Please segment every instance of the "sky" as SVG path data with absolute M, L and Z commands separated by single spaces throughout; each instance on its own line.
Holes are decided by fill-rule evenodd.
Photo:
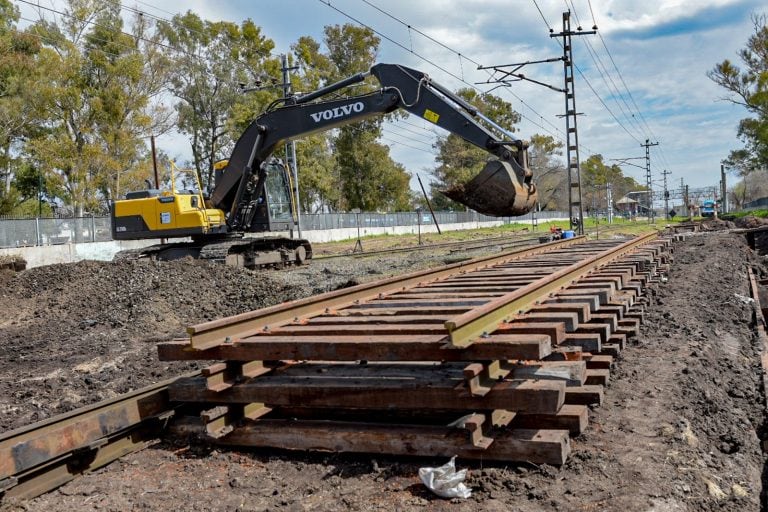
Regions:
M 705 76 L 708 71 L 727 58 L 741 65 L 738 54 L 754 31 L 751 14 L 768 13 L 768 6 L 757 0 L 518 0 L 184 0 L 122 0 L 124 4 L 165 19 L 189 9 L 210 20 L 241 21 L 250 17 L 275 44 L 274 54 L 285 53 L 304 34 L 322 41 L 324 26 L 349 23 L 366 25 L 378 32 L 381 42 L 377 61 L 402 64 L 427 73 L 434 80 L 450 88 L 475 87 L 480 91 L 490 91 L 488 71 L 478 70 L 478 65 L 491 66 L 561 57 L 560 38 L 551 38 L 548 30 L 561 31 L 563 11 L 572 11 L 572 30 L 581 25 L 586 32 L 596 25 L 599 34 L 574 37 L 575 88 L 580 148 L 581 161 L 598 152 L 609 164 L 625 158 L 630 165 L 621 165 L 625 173 L 645 184 L 644 140 L 659 144 L 650 149 L 654 189 L 662 189 L 662 171 L 668 171 L 669 189 L 679 188 L 681 181 L 693 188 L 717 186 L 720 179 L 720 162 L 733 149 L 743 147 L 737 137 L 737 124 L 748 112 L 727 100 L 729 94 Z M 516 135 L 524 140 L 537 133 L 565 140 L 564 94 L 527 81 L 493 90 L 523 116 Z M 413 116 L 386 126 L 382 142 L 390 146 L 392 156 L 414 175 L 413 189 L 417 173 L 426 183 L 435 164 L 432 146 L 436 128 Z M 520 71 L 534 80 L 563 88 L 563 62 L 527 65 Z M 159 147 L 182 160 L 192 155 L 186 140 L 176 134 L 159 138 Z M 40 0 L 41 4 L 57 5 L 58 0 Z M 737 180 L 729 176 L 729 187 Z

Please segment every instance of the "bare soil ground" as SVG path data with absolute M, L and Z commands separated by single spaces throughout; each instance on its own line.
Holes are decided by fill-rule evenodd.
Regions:
M 418 467 L 446 461 L 266 451 L 223 451 L 166 440 L 30 502 L 0 506 L 6 510 L 328 510 L 376 510 L 657 511 L 762 510 L 765 457 L 759 447 L 764 437 L 765 401 L 760 384 L 760 350 L 752 330 L 752 306 L 748 302 L 747 267 L 764 268 L 739 235 L 708 231 L 677 245 L 669 282 L 651 290 L 652 298 L 640 336 L 623 354 L 607 388 L 605 403 L 592 412 L 587 432 L 573 440 L 573 453 L 564 467 L 524 465 L 471 465 L 467 484 L 475 491 L 468 500 L 446 501 L 432 495 L 418 482 Z M 48 267 L 0 277 L 0 308 L 7 313 L 0 321 L 0 429 L 7 429 L 169 376 L 183 368 L 156 362 L 152 342 L 180 333 L 185 324 L 250 309 L 406 269 L 437 263 L 454 256 L 413 254 L 354 261 L 340 260 L 282 273 L 252 273 L 188 262 L 168 264 L 131 263 L 127 266 L 91 263 Z
M 172 377 L 196 368 L 196 363 L 158 362 L 154 343 L 183 335 L 186 326 L 320 293 L 395 274 L 497 251 L 498 247 L 490 246 L 479 250 L 455 252 L 450 250 L 316 261 L 309 265 L 286 270 L 245 270 L 191 260 L 169 262 L 129 261 L 120 263 L 88 261 L 34 268 L 18 273 L 0 269 L 0 376 L 0 432 L 18 427 Z

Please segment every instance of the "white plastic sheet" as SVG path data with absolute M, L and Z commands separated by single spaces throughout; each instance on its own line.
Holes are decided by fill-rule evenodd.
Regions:
M 437 495 L 444 498 L 469 498 L 471 495 L 471 489 L 467 488 L 464 483 L 466 476 L 467 470 L 456 471 L 455 464 L 455 455 L 449 462 L 442 466 L 434 468 L 426 467 L 419 469 L 419 476 L 424 485 Z

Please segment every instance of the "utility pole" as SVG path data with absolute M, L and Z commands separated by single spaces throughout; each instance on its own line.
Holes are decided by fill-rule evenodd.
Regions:
M 658 142 L 650 143 L 648 138 L 643 145 L 642 143 L 640 147 L 645 147 L 646 171 L 646 188 L 647 186 L 646 205 L 649 223 L 653 223 L 653 201 L 652 197 L 653 193 L 652 184 L 652 178 L 650 162 L 650 147 L 658 145 Z
M 721 179 L 720 183 L 721 187 L 721 198 L 722 204 L 721 213 L 728 213 L 727 202 L 727 195 L 726 176 L 724 166 L 725 165 L 721 164 Z
M 667 176 L 671 174 L 671 172 L 665 169 L 662 173 L 663 175 L 663 190 L 665 209 L 665 220 L 669 221 L 669 192 L 667 186 Z
M 608 224 L 613 224 L 613 208 L 612 191 L 612 187 L 610 183 L 606 185 L 606 190 L 607 212 L 607 220 Z
M 288 141 L 285 146 L 285 152 L 289 167 L 292 172 L 294 185 L 295 211 L 298 238 L 302 237 L 299 192 L 298 169 L 298 165 L 296 156 L 295 145 L 293 141 Z M 281 59 L 283 90 L 284 97 L 287 98 L 292 94 L 290 79 L 290 71 L 298 68 L 298 66 L 288 67 L 287 54 L 282 54 Z
M 685 216 L 688 216 L 688 206 L 687 201 L 685 197 L 685 190 L 684 181 L 682 177 L 680 179 L 680 186 L 681 194 L 683 197 L 683 206 L 685 214 Z
M 551 32 L 549 37 L 562 37 L 564 72 L 566 136 L 566 163 L 568 176 L 569 210 L 571 218 L 571 230 L 578 230 L 578 234 L 584 234 L 584 229 L 582 197 L 580 174 L 580 165 L 577 126 L 577 114 L 575 98 L 574 75 L 572 36 L 595 34 L 597 30 L 583 31 L 579 25 L 576 32 L 571 30 L 570 17 L 570 11 L 565 11 L 562 16 L 563 28 L 560 33 Z M 574 217 L 578 220 L 578 224 L 574 223 Z
M 511 82 L 525 80 L 565 94 L 565 113 L 562 117 L 566 119 L 566 160 L 568 179 L 568 193 L 570 224 L 572 230 L 576 231 L 580 234 L 584 234 L 582 195 L 581 188 L 579 150 L 576 117 L 581 114 L 576 111 L 572 41 L 572 36 L 596 34 L 597 26 L 590 31 L 585 31 L 579 26 L 576 31 L 571 31 L 570 18 L 571 12 L 563 12 L 563 30 L 557 34 L 550 28 L 550 37 L 562 37 L 563 57 L 494 66 L 478 66 L 478 69 L 493 69 L 494 73 L 489 81 L 479 83 L 489 84 L 494 83 L 503 86 L 509 86 Z M 562 89 L 530 78 L 518 72 L 523 66 L 547 62 L 564 61 L 564 81 L 565 87 Z
M 151 135 L 150 139 L 151 143 L 151 148 L 153 169 L 154 175 L 155 188 L 158 189 L 160 188 L 158 168 L 156 151 L 155 136 Z

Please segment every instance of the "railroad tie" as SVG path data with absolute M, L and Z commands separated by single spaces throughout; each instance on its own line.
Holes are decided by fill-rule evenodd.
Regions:
M 669 241 L 648 235 L 634 239 L 589 241 L 579 237 L 366 284 L 189 328 L 190 338 L 159 344 L 161 360 L 224 360 L 205 369 L 201 376 L 177 382 L 169 391 L 171 398 L 198 412 L 177 422 L 179 432 L 195 431 L 217 444 L 295 449 L 460 457 L 471 459 L 563 464 L 571 449 L 569 437 L 587 429 L 589 407 L 601 404 L 613 369 L 629 338 L 638 334 L 646 302 L 646 289 L 662 281 L 671 261 Z

